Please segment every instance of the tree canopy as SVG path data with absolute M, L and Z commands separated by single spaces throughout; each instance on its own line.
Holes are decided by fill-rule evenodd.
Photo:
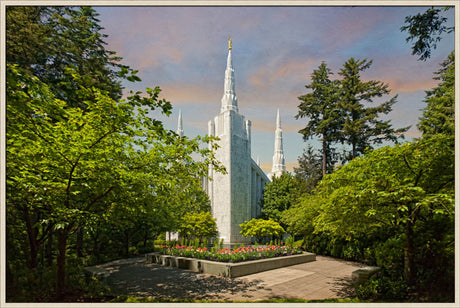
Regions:
M 435 73 L 434 79 L 441 81 L 434 89 L 427 91 L 425 101 L 428 105 L 424 108 L 422 117 L 419 122 L 418 127 L 424 136 L 438 134 L 455 135 L 455 55 L 453 51 L 441 65 L 441 69 Z
M 281 225 L 277 222 L 271 219 L 266 220 L 262 219 L 256 219 L 254 218 L 249 221 L 246 221 L 242 224 L 240 224 L 241 229 L 240 233 L 245 237 L 256 237 L 259 242 L 265 237 L 270 236 L 278 237 L 284 234 L 286 232 Z
M 413 16 L 406 16 L 405 21 L 405 25 L 400 28 L 401 31 L 407 31 L 409 35 L 406 39 L 406 42 L 411 42 L 415 40 L 412 46 L 412 55 L 418 55 L 420 60 L 425 61 L 430 58 L 432 49 L 436 49 L 438 43 L 442 38 L 442 33 L 449 33 L 453 31 L 454 27 L 447 27 L 445 24 L 447 18 L 440 15 L 441 11 L 448 11 L 451 7 L 445 7 L 442 9 L 436 9 L 433 7 L 421 14 L 419 13 Z
M 371 59 L 357 60 L 351 58 L 347 60 L 338 74 L 342 76 L 339 87 L 339 107 L 342 111 L 344 123 L 340 132 L 340 140 L 349 144 L 352 148 L 348 158 L 352 159 L 364 153 L 367 148 L 372 148 L 372 144 L 380 144 L 385 140 L 396 142 L 408 128 L 393 129 L 390 120 L 384 121 L 377 118 L 382 114 L 387 114 L 392 111 L 392 107 L 396 102 L 397 95 L 391 98 L 391 99 L 374 107 L 366 107 L 365 104 L 372 103 L 374 99 L 390 93 L 388 85 L 376 80 L 371 80 L 365 82 L 361 80 L 360 72 L 369 68 L 372 63 Z
M 214 158 L 215 141 L 209 149 L 206 144 L 212 141 L 213 137 L 178 138 L 177 134 L 164 128 L 162 122 L 156 119 L 157 114 L 171 115 L 172 105 L 166 100 L 160 98 L 160 87 L 147 88 L 145 93 L 127 91 L 125 100 L 121 98 L 121 80 L 138 81 L 135 72 L 124 66 L 118 66 L 113 52 L 105 50 L 95 10 L 85 7 L 7 7 L 7 105 L 6 165 L 7 239 L 8 244 L 7 263 L 9 285 L 18 285 L 15 294 L 7 293 L 10 298 L 33 298 L 55 291 L 56 299 L 61 299 L 67 288 L 69 257 L 83 264 L 92 260 L 83 258 L 94 254 L 99 261 L 102 254 L 121 256 L 106 249 L 122 251 L 126 256 L 140 240 L 146 250 L 148 240 L 152 241 L 156 233 L 177 229 L 182 213 L 209 209 L 209 203 L 200 186 L 201 177 L 206 176 L 208 167 L 212 165 L 215 170 L 224 172 L 224 168 Z M 55 286 L 41 293 L 41 286 L 48 287 L 49 281 L 44 282 L 45 272 L 56 266 Z M 29 287 L 19 283 L 23 273 L 27 273 Z
M 301 193 L 302 180 L 288 173 L 284 172 L 278 177 L 274 177 L 271 182 L 265 185 L 263 197 L 260 203 L 261 209 L 261 217 L 265 219 L 271 219 L 279 223 L 281 222 L 281 216 L 282 212 L 291 207 L 296 202 L 297 198 Z
M 298 98 L 301 102 L 298 107 L 300 109 L 295 119 L 304 118 L 308 118 L 308 124 L 298 132 L 303 135 L 304 140 L 307 140 L 313 136 L 318 135 L 322 144 L 322 172 L 323 176 L 332 169 L 332 154 L 331 143 L 335 142 L 339 140 L 339 133 L 342 123 L 342 118 L 341 111 L 338 107 L 338 94 L 337 81 L 331 81 L 329 77 L 332 73 L 324 61 L 311 75 L 311 83 L 305 86 L 307 89 L 311 89 L 312 92 L 301 96 Z

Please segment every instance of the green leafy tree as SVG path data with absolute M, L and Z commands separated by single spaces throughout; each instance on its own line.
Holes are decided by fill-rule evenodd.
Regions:
M 263 198 L 260 203 L 261 209 L 261 217 L 265 219 L 272 219 L 277 222 L 281 222 L 281 213 L 291 207 L 297 200 L 301 193 L 300 189 L 302 184 L 302 180 L 288 173 L 284 172 L 278 177 L 274 177 L 271 183 L 266 184 L 264 189 Z
M 285 232 L 282 226 L 277 222 L 271 219 L 266 220 L 262 219 L 256 219 L 254 218 L 249 221 L 246 221 L 242 224 L 240 224 L 241 229 L 240 233 L 245 237 L 256 237 L 259 242 L 265 237 L 269 236 L 276 237 L 282 236 Z
M 300 235 L 305 237 L 314 233 L 314 219 L 318 216 L 319 212 L 319 208 L 323 200 L 320 197 L 313 195 L 307 193 L 300 197 L 298 202 L 290 208 L 282 213 L 282 220 L 285 225 L 287 225 L 287 231 L 294 235 Z
M 454 139 L 448 136 L 436 135 L 413 143 L 381 148 L 367 153 L 364 157 L 356 159 L 323 179 L 318 188 L 318 197 L 324 198 L 315 221 L 315 231 L 331 232 L 336 235 L 344 235 L 349 238 L 383 228 L 393 229 L 404 237 L 404 276 L 408 285 L 414 286 L 417 272 L 417 264 L 415 258 L 420 247 L 415 246 L 416 235 L 415 230 L 434 221 L 448 225 L 454 224 Z M 428 246 L 428 238 L 417 239 Z
M 209 238 L 217 236 L 217 228 L 216 219 L 212 217 L 210 212 L 201 212 L 197 213 L 188 213 L 183 216 L 180 222 L 179 231 L 180 235 L 186 237 L 190 239 L 199 238 L 201 242 L 205 238 Z
M 17 67 L 8 65 L 7 104 L 7 170 L 7 204 L 21 211 L 27 226 L 29 242 L 39 244 L 53 231 L 57 237 L 57 293 L 62 295 L 65 287 L 65 266 L 69 237 L 91 216 L 101 216 L 110 207 L 105 203 L 113 193 L 119 193 L 127 201 L 126 205 L 134 211 L 139 209 L 139 203 L 147 202 L 156 191 L 160 195 L 166 195 L 171 185 L 168 174 L 174 174 L 173 170 L 178 170 L 196 177 L 204 176 L 208 164 L 216 163 L 211 150 L 191 148 L 181 154 L 197 152 L 204 155 L 202 163 L 192 163 L 190 156 L 167 155 L 173 150 L 165 151 L 169 144 L 175 149 L 174 142 L 179 139 L 174 133 L 164 130 L 160 121 L 152 120 L 146 111 L 159 109 L 168 114 L 172 108 L 168 101 L 158 99 L 160 89 L 147 89 L 147 95 L 141 98 L 140 93 L 133 93 L 124 101 L 115 101 L 97 88 L 81 88 L 77 94 L 87 106 L 84 111 L 78 107 L 68 106 L 66 102 L 55 98 L 47 86 L 34 77 L 30 77 Z M 80 77 L 76 72 L 70 72 L 77 83 Z
M 209 163 L 222 171 L 212 153 L 213 149 L 201 148 L 201 144 L 209 143 L 213 138 L 179 139 L 175 134 L 164 129 L 161 122 L 150 117 L 149 112 L 157 110 L 166 115 L 170 114 L 171 106 L 169 102 L 159 99 L 160 88 L 148 89 L 146 94 L 129 92 L 126 100 L 121 100 L 121 80 L 137 81 L 141 80 L 127 67 L 116 64 L 120 59 L 111 51 L 106 51 L 95 11 L 87 7 L 67 7 L 9 6 L 6 10 L 7 141 L 7 269 L 10 286 L 18 282 L 22 271 L 27 273 L 30 288 L 22 290 L 22 297 L 30 299 L 37 283 L 33 275 L 42 267 L 45 253 L 48 266 L 52 265 L 52 258 L 57 255 L 56 293 L 62 297 L 66 284 L 66 261 L 68 257 L 82 257 L 84 250 L 107 253 L 107 246 L 111 249 L 118 231 L 128 237 L 119 241 L 123 247 L 129 247 L 142 232 L 145 241 L 145 235 L 170 228 L 166 221 L 179 217 L 179 199 L 191 199 L 187 206 L 195 210 L 207 206 L 203 193 L 197 189 L 200 177 L 206 175 Z M 192 154 L 203 157 L 202 164 L 193 160 Z M 40 273 L 40 285 L 50 284 Z M 118 230 L 112 221 L 124 222 Z M 27 261 L 29 270 L 23 269 Z
M 322 144 L 322 172 L 323 176 L 332 169 L 332 161 L 331 143 L 338 141 L 338 133 L 340 130 L 342 118 L 338 107 L 337 90 L 336 82 L 332 81 L 329 76 L 332 72 L 323 61 L 320 66 L 311 74 L 311 83 L 305 86 L 313 92 L 297 97 L 302 102 L 298 105 L 299 111 L 295 119 L 308 118 L 308 122 L 307 126 L 299 131 L 303 136 L 305 141 L 314 136 L 320 136 L 320 140 Z
M 367 148 L 372 148 L 372 144 L 380 144 L 385 140 L 391 141 L 397 143 L 397 139 L 403 137 L 402 133 L 404 133 L 409 127 L 397 129 L 393 129 L 390 120 L 384 121 L 379 119 L 379 114 L 387 114 L 392 111 L 392 107 L 396 102 L 397 95 L 391 98 L 391 99 L 374 107 L 365 107 L 364 103 L 368 104 L 373 102 L 373 99 L 390 93 L 388 86 L 382 82 L 373 80 L 362 82 L 360 72 L 369 68 L 373 60 L 357 60 L 351 58 L 345 62 L 339 73 L 342 77 L 340 81 L 340 100 L 339 107 L 342 111 L 343 118 L 344 123 L 341 129 L 340 136 L 342 142 L 347 142 L 351 147 L 351 152 L 347 159 L 352 159 L 364 153 Z
M 442 39 L 441 35 L 444 33 L 449 33 L 453 31 L 454 27 L 448 27 L 445 25 L 447 18 L 440 15 L 441 11 L 448 11 L 451 7 L 445 7 L 442 9 L 436 9 L 433 7 L 427 10 L 423 14 L 419 14 L 412 16 L 406 16 L 405 21 L 405 25 L 400 28 L 401 31 L 407 31 L 409 35 L 406 39 L 406 42 L 411 42 L 415 40 L 415 42 L 412 46 L 412 55 L 418 55 L 420 60 L 426 61 L 426 59 L 430 58 L 432 49 L 436 49 L 437 45 L 436 44 Z
M 426 92 L 426 96 L 425 101 L 427 105 L 423 111 L 423 115 L 419 122 L 418 127 L 423 134 L 423 136 L 427 136 L 437 134 L 455 135 L 455 55 L 453 51 L 441 65 L 441 69 L 434 74 L 438 75 L 433 79 L 440 80 L 440 84 L 433 89 Z

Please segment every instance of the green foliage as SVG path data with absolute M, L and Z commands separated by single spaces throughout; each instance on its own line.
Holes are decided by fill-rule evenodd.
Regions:
M 312 146 L 308 145 L 303 151 L 302 155 L 298 157 L 298 167 L 294 167 L 295 176 L 299 178 L 299 180 L 303 180 L 300 190 L 305 193 L 311 193 L 315 188 L 317 184 L 321 179 L 323 175 L 322 172 L 322 157 L 316 153 Z
M 437 43 L 442 39 L 441 35 L 444 33 L 449 33 L 455 30 L 453 27 L 447 27 L 445 24 L 447 18 L 440 15 L 441 11 L 448 11 L 451 7 L 446 7 L 442 9 L 437 9 L 433 8 L 427 10 L 422 14 L 418 14 L 414 16 L 406 16 L 405 21 L 405 25 L 400 28 L 401 31 L 407 31 L 409 35 L 406 39 L 406 42 L 411 42 L 416 40 L 412 47 L 412 55 L 418 55 L 420 60 L 426 61 L 426 59 L 430 58 L 432 49 L 436 49 Z
M 387 114 L 392 111 L 392 107 L 396 102 L 397 95 L 391 98 L 391 99 L 374 107 L 365 107 L 364 103 L 368 104 L 373 102 L 374 98 L 389 94 L 388 85 L 382 82 L 374 80 L 363 82 L 359 73 L 369 68 L 372 64 L 372 60 L 357 60 L 351 58 L 345 62 L 339 74 L 343 78 L 339 81 L 340 101 L 339 106 L 344 123 L 340 130 L 340 140 L 351 145 L 352 149 L 348 159 L 352 159 L 364 153 L 367 148 L 372 148 L 372 144 L 380 144 L 385 140 L 397 142 L 397 138 L 403 137 L 402 133 L 406 131 L 409 127 L 393 130 L 390 120 L 384 121 L 378 119 L 379 114 Z
M 283 212 L 282 217 L 282 221 L 287 227 L 287 231 L 292 234 L 306 236 L 314 233 L 314 225 L 313 223 L 316 216 L 318 215 L 320 206 L 323 201 L 318 197 L 309 194 L 305 194 L 299 199 L 298 203 L 294 205 L 290 208 Z
M 433 79 L 441 81 L 434 89 L 427 91 L 425 101 L 427 105 L 423 111 L 423 115 L 418 126 L 418 127 L 425 137 L 426 136 L 437 134 L 455 135 L 455 55 L 453 51 L 441 65 L 441 69 L 435 73 L 436 77 Z
M 271 219 L 280 223 L 283 211 L 287 210 L 294 204 L 301 193 L 302 180 L 288 173 L 282 173 L 281 176 L 272 178 L 272 182 L 265 185 L 263 198 L 260 203 L 261 209 L 261 217 L 265 219 Z
M 6 34 L 7 52 L 7 62 L 11 64 L 17 64 L 39 78 L 42 82 L 46 83 L 57 98 L 65 100 L 69 106 L 85 108 L 85 103 L 75 94 L 80 86 L 89 87 L 94 87 L 107 92 L 112 99 L 119 99 L 121 95 L 121 65 L 117 63 L 122 58 L 115 56 L 115 52 L 106 50 L 104 40 L 107 36 L 101 33 L 102 28 L 99 24 L 98 15 L 95 10 L 89 7 L 72 7 L 66 6 L 56 7 L 34 6 L 8 6 L 6 12 L 7 30 Z M 65 72 L 71 66 L 80 76 L 85 76 L 77 83 L 67 77 Z M 128 67 L 124 67 L 125 71 L 129 71 Z M 130 78 L 139 78 L 130 76 Z
M 240 224 L 241 229 L 240 233 L 246 237 L 256 237 L 260 243 L 263 237 L 270 236 L 278 237 L 284 234 L 286 232 L 281 225 L 275 221 L 271 219 L 267 220 L 261 219 L 255 219 L 255 218 L 248 221 L 250 222 L 246 221 L 242 224 Z
M 375 257 L 378 265 L 388 266 L 388 261 L 401 266 L 403 257 L 404 276 L 408 285 L 414 286 L 418 265 L 423 264 L 426 257 L 420 249 L 430 240 L 415 233 L 419 226 L 424 228 L 434 220 L 449 227 L 445 232 L 439 235 L 441 240 L 452 232 L 454 209 L 454 197 L 453 193 L 454 181 L 454 141 L 450 136 L 437 135 L 430 138 L 425 138 L 413 143 L 381 148 L 368 153 L 363 157 L 354 160 L 331 175 L 326 176 L 320 184 L 317 193 L 325 199 L 319 210 L 319 214 L 315 220 L 315 231 L 329 232 L 336 236 L 344 236 L 348 240 L 387 228 L 403 237 L 403 242 L 396 246 L 387 242 L 377 249 Z M 453 242 L 445 241 L 442 250 L 451 250 Z
M 178 231 L 182 237 L 186 237 L 191 239 L 195 237 L 195 241 L 199 241 L 205 238 L 209 238 L 213 237 L 217 235 L 217 228 L 216 219 L 212 217 L 211 212 L 202 212 L 198 213 L 187 213 L 182 217 Z
M 377 279 L 372 279 L 363 284 L 358 287 L 356 291 L 357 297 L 361 300 L 379 301 L 392 302 L 405 302 L 410 301 L 409 295 L 408 288 L 404 280 L 398 279 L 393 279 L 388 276 L 380 275 Z
M 146 89 L 146 93 L 129 91 L 125 100 L 120 99 L 121 89 L 119 82 L 124 79 L 136 81 L 135 71 L 113 65 L 112 53 L 104 50 L 95 13 L 91 8 L 77 8 L 9 7 L 7 11 L 8 45 L 6 72 L 7 153 L 6 196 L 7 210 L 8 280 L 17 290 L 8 290 L 11 295 L 25 286 L 20 269 L 26 267 L 32 272 L 39 268 L 56 268 L 56 275 L 46 282 L 56 284 L 56 288 L 48 288 L 48 298 L 53 291 L 62 296 L 68 279 L 72 279 L 75 273 L 69 265 L 75 257 L 79 260 L 74 267 L 81 268 L 85 263 L 102 261 L 152 250 L 155 234 L 175 229 L 183 212 L 209 210 L 209 201 L 200 186 L 200 177 L 207 175 L 208 166 L 213 165 L 216 170 L 224 172 L 224 168 L 214 159 L 215 142 L 210 149 L 205 145 L 214 141 L 213 137 L 178 138 L 174 132 L 165 130 L 161 122 L 151 117 L 154 113 L 170 114 L 172 107 L 168 101 L 159 98 L 160 88 Z M 26 278 L 33 287 L 35 278 Z M 193 157 L 202 157 L 198 163 Z M 30 50 L 25 50 L 30 42 Z
M 301 102 L 298 107 L 300 109 L 295 119 L 304 118 L 308 118 L 308 122 L 307 126 L 299 131 L 303 136 L 305 141 L 314 136 L 320 136 L 322 144 L 322 174 L 324 175 L 331 170 L 333 165 L 331 143 L 335 142 L 339 140 L 339 133 L 342 123 L 343 118 L 338 103 L 338 83 L 329 79 L 332 72 L 323 61 L 320 66 L 311 74 L 312 83 L 305 86 L 307 89 L 311 89 L 311 93 L 298 97 Z

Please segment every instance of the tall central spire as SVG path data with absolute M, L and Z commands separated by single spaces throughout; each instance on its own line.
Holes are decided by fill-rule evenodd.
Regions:
M 224 89 L 224 93 L 221 102 L 222 102 L 221 107 L 221 112 L 228 110 L 233 110 L 238 112 L 237 97 L 235 91 L 234 74 L 234 70 L 232 64 L 232 54 L 231 56 L 232 48 L 232 41 L 230 36 L 228 40 L 229 42 L 227 62 L 227 65 L 225 73 Z
M 272 169 L 271 174 L 276 177 L 281 176 L 282 172 L 286 170 L 285 164 L 285 160 L 283 148 L 282 135 L 281 123 L 279 114 L 279 110 L 278 108 L 277 115 L 276 123 L 275 138 L 275 145 L 274 152 Z

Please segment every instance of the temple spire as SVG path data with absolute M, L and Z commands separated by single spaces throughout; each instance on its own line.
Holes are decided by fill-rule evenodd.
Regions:
M 238 112 L 237 96 L 235 92 L 234 71 L 232 63 L 232 41 L 229 36 L 229 44 L 227 62 L 227 66 L 225 71 L 224 92 L 221 102 L 221 112 L 229 110 L 233 110 Z
M 182 117 L 181 110 L 179 110 L 178 122 L 177 135 L 178 133 L 179 137 L 183 137 L 184 130 L 183 132 Z
M 285 164 L 285 160 L 283 148 L 282 136 L 281 121 L 280 122 L 279 108 L 277 111 L 276 125 L 275 136 L 275 143 L 273 161 L 271 175 L 277 177 L 281 175 L 286 169 Z

